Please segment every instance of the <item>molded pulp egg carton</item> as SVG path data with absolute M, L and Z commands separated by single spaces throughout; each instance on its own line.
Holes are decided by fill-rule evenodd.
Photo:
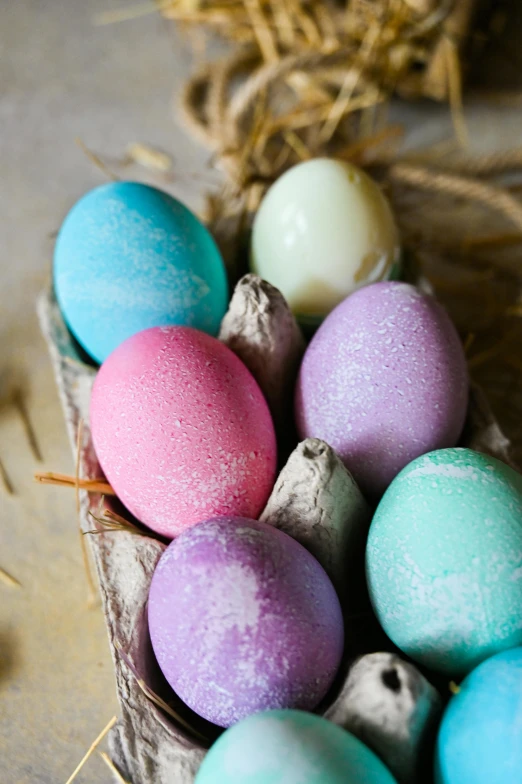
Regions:
M 220 731 L 190 711 L 174 694 L 159 671 L 148 636 L 146 612 L 148 589 L 155 566 L 166 545 L 151 535 L 135 535 L 123 529 L 88 537 L 97 572 L 116 678 L 121 717 L 108 738 L 112 759 L 126 779 L 133 784 L 191 784 L 207 749 Z M 347 651 L 347 661 L 330 696 L 318 710 L 359 736 L 384 759 L 401 784 L 427 781 L 419 771 L 425 742 L 431 737 L 441 707 L 438 693 L 415 668 L 392 653 L 376 653 L 363 656 L 349 669 L 355 655 L 392 647 L 389 642 L 358 628 L 352 637 L 361 641 L 360 649 Z M 307 439 L 293 451 L 276 484 L 261 519 L 287 531 L 313 552 L 326 569 L 341 595 L 348 587 L 345 583 L 346 567 L 346 558 L 356 558 L 360 574 L 370 512 L 351 476 L 330 447 L 319 439 Z M 258 381 L 272 410 L 282 455 L 287 455 L 296 440 L 286 424 L 292 420 L 293 385 L 304 346 L 302 335 L 281 294 L 269 284 L 250 274 L 239 280 L 219 337 L 244 361 Z M 72 448 L 76 455 L 79 423 L 84 422 L 80 450 L 80 474 L 83 479 L 103 476 L 95 455 L 89 431 L 89 400 L 96 369 L 85 363 L 63 320 L 51 289 L 42 294 L 37 305 L 41 326 L 49 348 Z M 462 443 L 509 462 L 509 443 L 497 426 L 480 391 L 472 387 L 466 428 Z M 82 492 L 80 522 L 83 533 L 94 528 L 90 513 L 99 512 L 100 496 Z M 144 694 L 139 679 L 170 705 L 179 719 L 172 717 Z M 393 669 L 401 688 L 387 688 L 384 674 Z

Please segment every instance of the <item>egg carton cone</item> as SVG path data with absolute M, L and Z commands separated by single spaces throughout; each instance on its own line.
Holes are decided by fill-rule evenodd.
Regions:
M 239 280 L 218 336 L 243 360 L 258 382 L 270 406 L 278 437 L 280 454 L 288 457 L 260 519 L 292 535 L 317 557 L 335 584 L 346 616 L 358 617 L 357 607 L 347 606 L 351 580 L 361 579 L 364 545 L 371 513 L 354 480 L 332 448 L 319 439 L 307 439 L 292 450 L 297 440 L 291 427 L 294 383 L 305 344 L 298 325 L 279 291 L 251 273 Z M 220 731 L 188 709 L 171 690 L 159 670 L 148 635 L 146 605 L 152 574 L 166 544 L 144 531 L 142 536 L 120 529 L 87 536 L 96 569 L 113 662 L 121 716 L 108 738 L 112 760 L 129 784 L 191 784 L 205 753 Z M 390 652 L 374 653 L 387 641 L 358 631 L 353 636 L 361 641 L 360 649 L 350 649 L 333 690 L 318 710 L 359 737 L 379 754 L 401 784 L 426 781 L 422 774 L 425 749 L 439 716 L 441 701 L 435 689 L 417 669 Z M 94 451 L 89 428 L 89 401 L 96 370 L 87 363 L 65 324 L 51 288 L 42 293 L 37 303 L 41 327 L 49 349 L 73 454 L 77 455 L 79 441 L 79 475 L 84 479 L 103 477 Z M 500 430 L 481 391 L 472 386 L 466 426 L 461 443 L 510 463 L 508 440 Z M 79 522 L 84 535 L 93 530 L 102 499 L 99 495 L 81 492 Z M 354 569 L 345 569 L 348 562 L 354 563 Z

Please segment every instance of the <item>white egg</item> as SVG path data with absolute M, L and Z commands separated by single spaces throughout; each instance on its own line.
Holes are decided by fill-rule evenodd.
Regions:
M 398 233 L 390 206 L 377 184 L 363 171 L 350 163 L 331 159 L 314 159 L 295 166 L 278 179 L 266 194 L 254 221 L 251 251 L 251 264 L 255 272 L 274 285 L 283 293 L 294 312 L 305 319 L 320 319 L 356 289 L 366 284 L 389 278 L 399 258 L 400 251 Z

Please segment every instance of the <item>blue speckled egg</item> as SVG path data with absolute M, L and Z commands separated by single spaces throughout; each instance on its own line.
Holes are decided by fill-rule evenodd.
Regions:
M 116 347 L 133 334 L 153 326 L 176 325 L 192 326 L 213 335 L 217 333 L 228 304 L 228 287 L 225 269 L 219 250 L 208 231 L 189 209 L 165 192 L 146 185 L 130 182 L 114 182 L 99 187 L 86 194 L 69 212 L 58 235 L 54 257 L 54 283 L 56 295 L 65 320 L 77 340 L 92 358 L 101 363 Z
M 462 675 L 493 654 L 522 644 L 522 476 L 500 461 L 469 449 L 450 448 L 432 452 L 414 460 L 394 479 L 378 507 L 370 528 L 366 554 L 367 579 L 372 603 L 383 628 L 396 645 L 413 659 L 425 666 L 455 676 Z
M 438 736 L 435 759 L 435 777 L 437 784 L 520 784 L 522 780 L 522 648 L 516 648 L 496 655 L 479 665 L 463 682 L 458 693 L 451 700 L 444 715 Z
M 196 778 L 196 784 L 396 784 L 395 779 L 376 755 L 354 736 L 317 715 L 293 710 L 279 710 L 255 714 L 228 729 L 211 748 L 204 760 Z

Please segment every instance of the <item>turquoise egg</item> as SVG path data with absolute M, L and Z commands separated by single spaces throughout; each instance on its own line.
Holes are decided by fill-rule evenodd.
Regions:
M 522 644 L 522 476 L 499 460 L 469 449 L 452 448 L 431 452 L 413 461 L 394 479 L 379 504 L 370 529 L 366 554 L 367 577 L 371 600 L 381 625 L 394 643 L 414 660 L 429 668 L 454 676 L 462 675 L 493 654 Z
M 435 774 L 436 784 L 520 784 L 522 780 L 522 647 L 495 655 L 480 665 L 460 684 L 460 691 L 452 697 L 443 717 L 437 741 L 435 759 Z
M 291 710 L 274 710 L 253 715 L 230 728 L 220 737 L 207 754 L 197 775 L 195 784 L 396 784 L 395 779 L 374 753 L 355 737 L 336 725 L 314 714 Z
M 66 323 L 80 344 L 93 359 L 100 363 L 126 338 L 149 327 L 168 325 L 186 325 L 216 335 L 228 305 L 228 285 L 224 264 L 217 246 L 207 229 L 189 209 L 167 193 L 146 185 L 130 182 L 113 182 L 94 189 L 77 202 L 65 219 L 57 238 L 54 256 L 54 284 L 56 296 Z

